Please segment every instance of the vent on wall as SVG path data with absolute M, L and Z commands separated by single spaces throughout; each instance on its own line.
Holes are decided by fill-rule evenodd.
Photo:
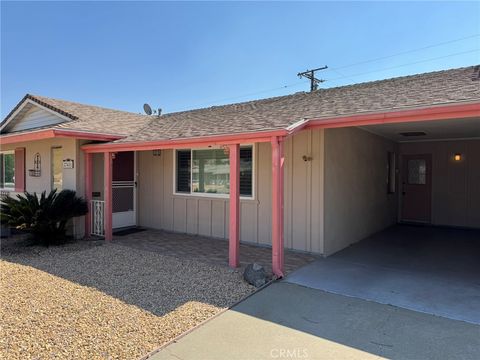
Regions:
M 426 136 L 425 135 L 427 134 L 424 132 L 419 131 L 415 132 L 403 132 L 398 134 L 407 137 Z

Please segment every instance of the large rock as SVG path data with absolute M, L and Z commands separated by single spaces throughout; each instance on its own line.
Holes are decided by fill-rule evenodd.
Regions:
M 263 286 L 267 281 L 265 270 L 260 264 L 254 263 L 253 264 L 249 264 L 245 269 L 243 276 L 245 280 L 246 281 L 250 284 L 258 288 L 259 287 Z

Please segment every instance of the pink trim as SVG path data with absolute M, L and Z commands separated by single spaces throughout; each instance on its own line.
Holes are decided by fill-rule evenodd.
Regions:
M 105 204 L 104 209 L 105 213 L 104 217 L 105 239 L 106 241 L 110 241 L 113 239 L 112 218 L 112 153 L 108 152 L 104 152 L 104 198 Z
M 283 177 L 284 165 L 283 142 L 283 138 L 272 137 L 271 141 L 272 153 L 272 271 L 279 278 L 284 276 L 284 235 L 283 224 L 284 220 L 283 197 Z
M 82 146 L 82 150 L 87 152 L 122 151 L 137 151 L 161 149 L 189 148 L 202 147 L 206 145 L 219 145 L 238 144 L 264 142 L 269 142 L 272 136 L 283 136 L 288 135 L 288 130 L 277 130 L 275 131 L 262 131 L 255 133 L 248 133 L 224 135 L 182 139 L 175 139 L 144 142 L 130 142 L 120 143 L 98 144 L 90 144 Z
M 58 130 L 54 130 L 55 137 L 71 137 L 88 140 L 112 141 L 124 138 L 126 136 L 120 135 L 109 134 L 101 133 L 96 133 L 83 131 L 69 130 Z
M 96 133 L 84 132 L 81 131 L 69 130 L 47 129 L 47 130 L 34 131 L 26 133 L 18 134 L 10 134 L 12 135 L 5 134 L 0 137 L 1 143 L 5 145 L 14 143 L 40 140 L 53 138 L 60 137 L 71 137 L 81 139 L 90 140 L 111 141 L 120 139 L 124 136 Z
M 239 144 L 229 145 L 230 175 L 229 217 L 229 266 L 235 268 L 239 266 L 239 244 L 240 204 L 240 148 Z
M 20 142 L 32 141 L 45 139 L 49 138 L 53 138 L 54 136 L 53 130 L 43 130 L 45 131 L 31 132 L 22 134 L 12 135 L 3 135 L 0 137 L 1 141 L 1 143 L 5 145 Z
M 431 121 L 438 120 L 454 119 L 480 117 L 480 102 L 473 104 L 469 104 L 442 106 L 420 109 L 396 111 L 346 116 L 340 117 L 311 119 L 308 121 L 307 128 L 330 128 L 356 126 L 405 122 Z
M 480 103 L 472 103 L 468 104 L 437 106 L 428 108 L 374 113 L 367 114 L 307 119 L 288 129 L 284 129 L 268 131 L 261 131 L 253 133 L 230 134 L 182 139 L 173 139 L 144 142 L 133 142 L 83 145 L 82 150 L 87 152 L 122 151 L 136 151 L 162 149 L 188 148 L 201 147 L 207 145 L 221 145 L 265 142 L 269 142 L 272 137 L 283 137 L 292 135 L 304 129 L 317 128 L 329 128 L 367 125 L 389 123 L 423 121 L 463 118 L 480 117 Z
M 87 202 L 88 208 L 88 212 L 85 217 L 85 237 L 89 237 L 91 233 L 91 205 L 93 186 L 92 160 L 93 155 L 86 152 L 85 157 L 85 198 Z
M 15 158 L 14 160 L 15 166 L 15 172 L 14 170 L 15 178 L 15 192 L 24 192 L 25 190 L 26 175 L 25 162 L 25 155 L 26 151 L 25 148 L 16 148 L 14 154 Z

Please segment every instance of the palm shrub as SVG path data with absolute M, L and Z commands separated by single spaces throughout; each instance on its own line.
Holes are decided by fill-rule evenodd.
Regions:
M 1 222 L 8 225 L 25 231 L 31 234 L 36 243 L 47 245 L 64 243 L 67 239 L 66 234 L 66 227 L 69 220 L 73 218 L 87 214 L 88 210 L 87 203 L 83 198 L 77 196 L 74 190 L 63 190 L 57 193 L 57 190 L 53 190 L 47 195 L 45 190 L 39 197 L 36 193 L 30 193 L 18 194 L 14 197 L 7 196 L 1 199 L 0 204 L 0 216 Z

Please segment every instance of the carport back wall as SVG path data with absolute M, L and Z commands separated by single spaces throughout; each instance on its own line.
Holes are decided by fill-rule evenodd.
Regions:
M 329 129 L 325 130 L 325 209 L 324 232 L 325 255 L 329 255 L 343 248 L 391 225 L 396 222 L 397 194 L 387 194 L 387 162 L 388 152 L 397 152 L 397 143 L 360 129 L 352 127 L 347 128 Z
M 480 140 L 454 140 L 450 141 L 437 141 L 400 143 L 400 154 L 432 154 L 432 224 L 438 225 L 469 227 L 480 228 Z M 462 161 L 454 161 L 453 156 L 458 153 L 462 155 Z

